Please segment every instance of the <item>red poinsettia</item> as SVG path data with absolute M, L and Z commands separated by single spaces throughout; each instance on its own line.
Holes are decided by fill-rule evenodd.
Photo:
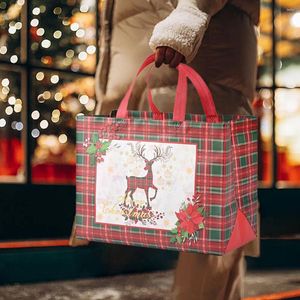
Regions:
M 190 234 L 192 234 L 197 230 L 199 229 L 199 224 L 201 224 L 202 223 L 204 218 L 198 210 L 197 206 L 195 205 L 189 204 L 185 210 L 181 210 L 177 213 L 176 211 L 176 215 L 179 220 L 180 224 L 179 227 Z

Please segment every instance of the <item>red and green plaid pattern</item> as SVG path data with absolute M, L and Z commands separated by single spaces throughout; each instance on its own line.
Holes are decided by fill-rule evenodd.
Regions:
M 216 123 L 206 122 L 205 115 L 188 115 L 186 121 L 181 123 L 172 121 L 172 113 L 165 113 L 162 120 L 154 120 L 150 112 L 131 112 L 126 120 L 99 116 L 78 116 L 77 121 L 77 168 L 76 233 L 77 237 L 95 241 L 185 251 L 199 252 L 219 255 L 224 254 L 235 223 L 238 208 L 245 214 L 252 228 L 256 233 L 257 199 L 257 127 L 256 118 L 251 116 L 221 116 L 220 122 Z M 197 242 L 180 244 L 170 243 L 171 233 L 166 230 L 151 229 L 100 223 L 95 223 L 95 190 L 96 166 L 90 164 L 91 157 L 87 154 L 83 145 L 94 133 L 98 133 L 100 138 L 117 140 L 152 141 L 170 143 L 197 144 L 197 157 L 195 185 L 195 193 L 203 195 L 203 206 L 207 214 L 204 227 L 201 231 Z

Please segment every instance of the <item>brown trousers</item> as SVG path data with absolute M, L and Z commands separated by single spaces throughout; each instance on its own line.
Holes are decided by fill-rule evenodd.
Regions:
M 245 263 L 243 251 L 242 249 L 238 249 L 223 256 L 217 256 L 192 253 L 188 253 L 184 252 L 180 253 L 175 274 L 170 300 L 236 300 L 241 299 L 243 292 L 243 279 Z

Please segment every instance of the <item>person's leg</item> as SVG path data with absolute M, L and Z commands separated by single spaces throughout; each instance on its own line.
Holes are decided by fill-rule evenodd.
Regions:
M 217 256 L 183 252 L 179 256 L 177 267 L 175 271 L 175 277 L 171 294 L 171 300 L 237 300 L 241 299 L 242 293 L 242 283 L 244 258 L 242 249 L 238 249 L 223 256 Z

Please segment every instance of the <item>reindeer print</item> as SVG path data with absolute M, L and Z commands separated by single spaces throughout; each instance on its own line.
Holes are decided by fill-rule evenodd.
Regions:
M 146 197 L 147 204 L 147 208 L 151 208 L 149 200 L 151 201 L 155 199 L 157 195 L 158 188 L 154 185 L 153 180 L 153 174 L 152 167 L 155 162 L 162 161 L 167 161 L 172 155 L 171 151 L 172 147 L 168 145 L 164 151 L 161 147 L 154 146 L 154 151 L 153 156 L 149 161 L 145 156 L 146 145 L 136 144 L 135 148 L 131 143 L 130 145 L 133 156 L 144 160 L 145 164 L 144 170 L 148 172 L 142 177 L 130 176 L 126 176 L 127 184 L 127 188 L 125 192 L 124 205 L 127 206 L 126 202 L 128 195 L 131 199 L 132 204 L 134 205 L 134 200 L 133 195 L 138 188 L 144 190 Z M 151 197 L 149 197 L 150 188 L 154 190 L 154 195 Z

